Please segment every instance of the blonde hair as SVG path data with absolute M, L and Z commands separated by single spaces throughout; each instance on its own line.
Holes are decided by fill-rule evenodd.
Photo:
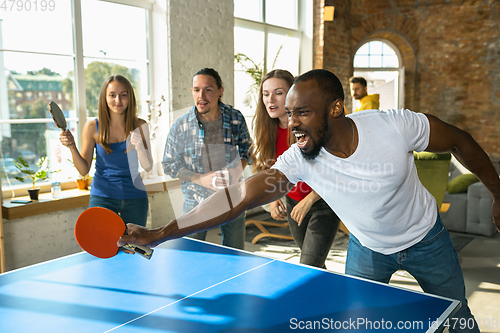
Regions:
M 270 118 L 263 101 L 263 85 L 265 81 L 271 78 L 276 78 L 284 80 L 287 84 L 289 88 L 294 84 L 294 77 L 289 71 L 277 69 L 268 73 L 263 79 L 260 84 L 259 97 L 256 110 L 252 124 L 253 126 L 255 139 L 250 147 L 252 164 L 255 173 L 263 170 L 268 169 L 273 165 L 276 159 L 276 151 L 277 135 L 279 123 L 279 118 Z M 289 146 L 294 143 L 294 138 L 288 129 L 288 142 Z
M 106 93 L 108 85 L 113 81 L 117 81 L 123 84 L 126 89 L 128 97 L 128 105 L 125 111 L 125 134 L 128 133 L 138 127 L 137 104 L 134 90 L 128 79 L 121 75 L 112 75 L 105 80 L 101 88 L 98 104 L 98 121 L 99 121 L 97 142 L 101 145 L 108 154 L 112 152 L 112 150 L 109 145 L 109 137 L 110 115 L 106 99 Z

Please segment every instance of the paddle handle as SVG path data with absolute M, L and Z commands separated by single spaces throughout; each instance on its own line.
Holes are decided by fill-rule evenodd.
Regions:
M 141 127 L 140 125 L 139 128 L 140 133 L 144 146 L 144 147 L 147 151 L 148 147 L 146 141 L 145 136 Z
M 127 243 L 121 247 L 127 250 L 132 251 L 138 254 L 149 260 L 152 256 L 154 250 L 143 246 L 132 244 Z

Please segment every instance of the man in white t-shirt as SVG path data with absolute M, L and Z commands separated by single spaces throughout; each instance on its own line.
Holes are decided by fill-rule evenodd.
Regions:
M 415 113 L 407 110 L 371 111 L 344 116 L 344 93 L 341 83 L 335 75 L 325 70 L 314 70 L 300 76 L 287 94 L 286 105 L 290 126 L 298 141 L 280 157 L 272 169 L 261 172 L 240 183 L 218 192 L 187 214 L 160 228 L 152 230 L 128 224 L 129 235 L 121 237 L 119 244 L 132 243 L 150 246 L 197 231 L 210 229 L 233 219 L 244 211 L 278 199 L 287 193 L 296 182 L 305 181 L 328 203 L 351 231 L 345 273 L 387 283 L 396 270 L 405 269 L 415 277 L 424 291 L 462 301 L 462 306 L 454 317 L 466 319 L 465 329 L 450 328 L 450 332 L 480 332 L 467 304 L 463 276 L 453 243 L 439 216 L 435 200 L 419 181 L 413 159 L 413 151 L 451 152 L 482 181 L 492 194 L 494 199 L 492 210 L 496 224 L 500 227 L 500 179 L 487 155 L 469 134 L 430 115 Z

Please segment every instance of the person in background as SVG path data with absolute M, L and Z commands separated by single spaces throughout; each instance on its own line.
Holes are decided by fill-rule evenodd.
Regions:
M 167 138 L 162 164 L 166 174 L 181 180 L 184 197 L 183 214 L 187 213 L 220 188 L 229 185 L 222 180 L 221 172 L 226 171 L 230 178 L 224 181 L 235 182 L 239 180 L 244 169 L 248 163 L 248 152 L 251 142 L 246 122 L 241 112 L 228 105 L 221 102 L 224 89 L 221 78 L 218 72 L 211 68 L 204 68 L 194 75 L 191 91 L 195 105 L 191 110 L 174 122 Z M 240 249 L 244 249 L 245 223 L 244 211 L 237 218 L 221 227 L 223 245 Z M 205 240 L 206 236 L 206 230 L 189 236 L 196 239 Z M 223 182 L 218 187 L 218 180 Z
M 379 103 L 379 94 L 367 94 L 367 81 L 362 77 L 352 77 L 350 80 L 350 88 L 352 97 L 359 101 L 359 105 L 354 112 L 363 111 L 361 110 L 379 109 L 380 104 Z
M 287 219 L 291 233 L 297 245 L 301 250 L 300 263 L 317 267 L 325 268 L 325 261 L 333 242 L 338 229 L 340 220 L 323 199 L 304 182 L 299 182 L 285 197 L 286 206 L 281 199 L 270 202 L 270 212 L 272 217 L 277 220 Z M 294 78 L 292 74 L 285 70 L 276 69 L 268 73 L 261 82 L 258 103 L 253 121 L 255 139 L 251 148 L 251 158 L 255 173 L 270 168 L 281 154 L 286 151 L 295 140 L 288 126 L 288 117 L 285 110 L 286 95 L 293 84 Z
M 121 75 L 112 75 L 105 80 L 101 88 L 98 104 L 98 118 L 85 123 L 82 133 L 82 142 L 81 153 L 77 148 L 73 136 L 68 129 L 60 134 L 60 142 L 71 150 L 73 163 L 81 175 L 86 175 L 90 170 L 94 156 L 94 147 L 96 154 L 95 173 L 93 177 L 90 193 L 89 207 L 103 207 L 111 210 L 121 216 L 125 223 L 131 222 L 144 226 L 146 225 L 148 212 L 148 199 L 146 190 L 139 172 L 139 163 L 144 170 L 149 171 L 152 167 L 153 163 L 149 148 L 149 133 L 148 126 L 145 120 L 138 118 L 135 94 L 132 86 L 128 79 Z

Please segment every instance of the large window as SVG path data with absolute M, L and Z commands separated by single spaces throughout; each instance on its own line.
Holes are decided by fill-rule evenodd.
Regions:
M 364 44 L 356 52 L 354 58 L 354 76 L 360 77 L 364 77 L 367 81 L 368 94 L 379 94 L 380 102 L 380 110 L 403 108 L 403 103 L 404 71 L 396 48 L 391 45 L 386 41 L 373 40 Z M 353 112 L 356 108 L 359 101 L 353 99 Z
M 308 35 L 312 29 L 308 30 L 309 24 L 312 28 L 312 2 L 307 0 L 234 0 L 235 26 L 234 30 L 235 46 L 235 54 L 243 55 L 243 62 L 235 63 L 235 107 L 243 113 L 250 128 L 255 109 L 258 90 L 258 82 L 247 73 L 247 69 L 253 67 L 265 74 L 273 69 L 286 69 L 294 75 L 298 75 L 312 67 L 312 46 L 310 49 L 308 43 L 313 37 Z
M 104 80 L 111 74 L 121 74 L 127 77 L 133 84 L 140 108 L 148 109 L 145 100 L 149 93 L 149 51 L 148 38 L 149 10 L 153 1 L 147 0 L 127 0 L 125 5 L 120 1 L 92 0 L 48 1 L 37 1 L 38 7 L 22 8 L 16 5 L 0 10 L 0 166 L 2 170 L 2 188 L 26 186 L 15 179 L 19 174 L 13 166 L 13 160 L 22 157 L 33 169 L 38 158 L 46 156 L 49 162 L 50 180 L 66 181 L 77 176 L 77 172 L 67 160 L 71 157 L 68 149 L 59 145 L 60 130 L 54 126 L 47 107 L 49 101 L 54 101 L 60 106 L 68 121 L 68 127 L 78 141 L 84 122 L 97 116 L 97 104 L 100 88 Z

